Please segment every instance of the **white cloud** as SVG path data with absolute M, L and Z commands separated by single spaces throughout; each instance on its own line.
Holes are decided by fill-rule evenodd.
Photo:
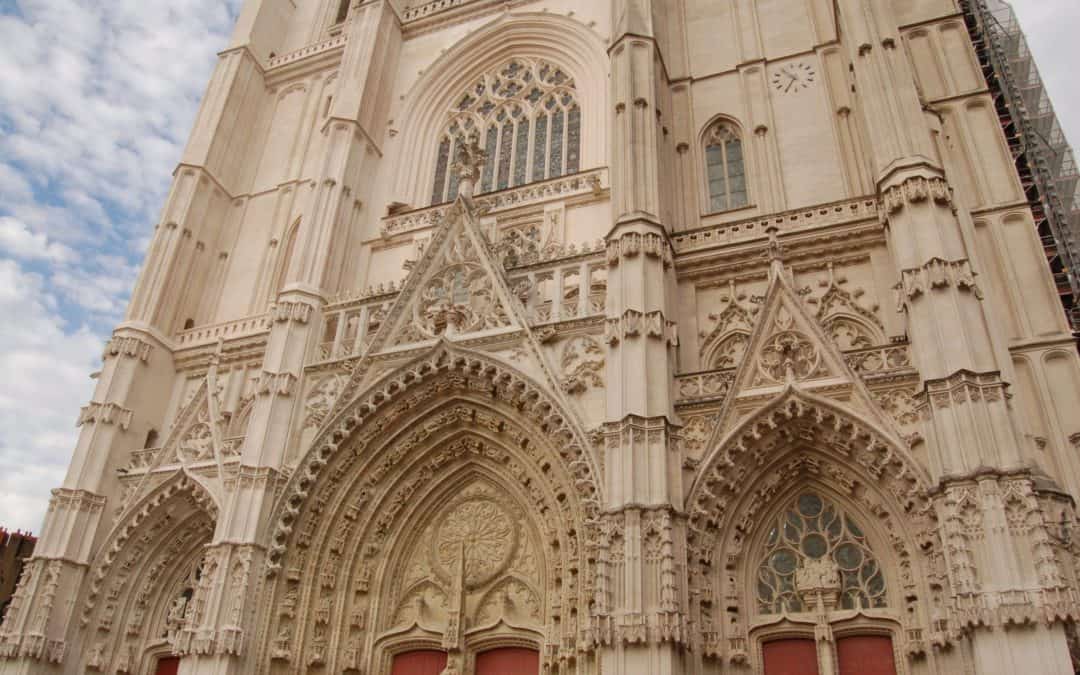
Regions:
M 109 330 L 120 319 L 158 213 L 218 51 L 225 43 L 241 0 L 19 0 L 0 0 L 0 233 L 0 312 L 6 319 L 0 330 L 0 372 L 7 374 L 0 388 L 0 526 L 39 530 L 51 488 L 60 486 L 78 434 L 74 424 L 79 408 L 90 400 L 93 384 L 88 375 L 100 366 L 100 354 Z
M 0 217 L 0 255 L 8 255 L 15 258 L 33 260 L 39 259 L 55 263 L 65 263 L 74 260 L 75 256 L 74 252 L 66 246 L 50 241 L 45 234 L 31 232 L 25 224 L 13 217 Z
M 0 372 L 8 374 L 0 391 L 0 520 L 6 527 L 39 531 L 50 490 L 60 484 L 77 438 L 75 423 L 79 408 L 90 399 L 93 383 L 88 376 L 99 366 L 103 341 L 85 326 L 69 331 L 42 277 L 25 270 L 16 261 L 0 259 L 0 315 L 8 318 L 0 325 Z

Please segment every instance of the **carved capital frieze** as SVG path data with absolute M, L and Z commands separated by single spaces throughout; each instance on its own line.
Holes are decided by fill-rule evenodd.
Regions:
M 148 361 L 150 355 L 153 349 L 152 344 L 140 338 L 131 336 L 114 336 L 106 345 L 103 355 L 103 361 L 113 357 L 126 358 L 134 358 L 144 363 Z
M 134 412 L 113 402 L 106 403 L 93 402 L 82 407 L 76 424 L 77 428 L 87 424 L 100 423 L 110 425 L 115 424 L 125 431 L 130 427 Z
M 292 395 L 296 387 L 298 379 L 296 375 L 287 372 L 281 373 L 274 373 L 267 371 L 263 371 L 258 380 L 256 390 L 259 395 L 268 396 L 272 395 L 277 396 L 288 397 Z
M 310 304 L 304 302 L 292 301 L 283 301 L 273 305 L 266 316 L 266 325 L 269 327 L 276 323 L 295 322 L 301 324 L 307 324 L 314 309 Z
M 952 205 L 952 189 L 944 178 L 938 177 L 912 176 L 902 182 L 882 189 L 880 200 L 880 208 L 882 221 L 887 223 L 889 217 L 910 205 L 923 203 L 931 200 L 936 204 L 947 206 Z
M 957 405 L 982 402 L 997 403 L 1008 399 L 1007 384 L 1003 382 L 998 372 L 978 373 L 966 370 L 961 370 L 945 378 L 926 381 L 924 390 L 915 396 L 924 417 L 931 417 L 934 410 L 947 409 Z
M 627 232 L 616 238 L 609 240 L 607 244 L 607 262 L 610 267 L 616 267 L 623 258 L 632 258 L 640 255 L 661 260 L 665 268 L 670 267 L 672 263 L 671 247 L 662 235 L 655 233 L 649 233 Z
M 604 327 L 604 339 L 610 345 L 614 346 L 623 340 L 644 336 L 651 339 L 663 340 L 671 347 L 677 347 L 679 343 L 678 338 L 678 328 L 676 323 L 665 319 L 663 312 L 657 310 L 649 312 L 628 309 L 620 316 L 606 319 Z
M 66 613 L 67 607 L 55 607 L 65 561 L 57 559 L 36 558 L 27 563 L 17 585 L 3 623 L 0 627 L 0 659 L 26 658 L 53 664 L 61 663 L 65 657 L 66 645 L 63 639 L 53 639 L 48 636 L 63 632 L 63 624 L 56 630 L 52 623 L 66 623 L 62 616 L 54 616 L 54 608 Z
M 932 258 L 921 267 L 902 270 L 900 282 L 896 288 L 899 294 L 898 304 L 901 308 L 919 296 L 935 290 L 950 288 L 973 293 L 977 299 L 982 299 L 982 293 L 975 281 L 976 273 L 972 270 L 968 259 L 962 259 L 950 261 L 939 258 Z
M 96 513 L 102 511 L 107 501 L 105 496 L 100 495 L 84 490 L 58 488 L 52 490 L 48 511 L 65 510 L 86 513 Z

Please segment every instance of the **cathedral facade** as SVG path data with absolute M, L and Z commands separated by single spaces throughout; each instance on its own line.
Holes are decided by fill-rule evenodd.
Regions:
M 1074 673 L 1080 551 L 1074 496 L 1080 495 L 1080 361 L 1036 228 L 1036 214 L 977 46 L 969 3 L 955 0 L 245 0 L 230 44 L 220 55 L 125 316 L 105 348 L 94 395 L 78 416 L 79 442 L 0 632 L 0 673 L 484 675 L 985 675 Z

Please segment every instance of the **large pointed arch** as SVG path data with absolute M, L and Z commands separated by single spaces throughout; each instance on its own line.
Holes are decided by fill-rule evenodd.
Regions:
M 547 578 L 533 588 L 553 588 L 560 601 L 545 603 L 542 626 L 574 625 L 587 615 L 591 580 L 586 572 L 591 523 L 595 522 L 601 500 L 599 476 L 591 449 L 552 395 L 516 369 L 494 358 L 441 341 L 427 353 L 384 376 L 326 423 L 292 476 L 275 508 L 268 552 L 273 598 L 264 617 L 266 633 L 274 637 L 261 659 L 294 667 L 333 659 L 333 667 L 350 666 L 353 657 L 382 658 L 384 644 L 358 643 L 369 629 L 380 635 L 391 628 L 384 611 L 368 616 L 366 595 L 386 594 L 385 580 L 398 557 L 402 537 L 411 537 L 409 523 L 430 522 L 413 511 L 421 505 L 446 504 L 447 496 L 470 488 L 469 479 L 497 487 L 523 519 L 522 529 L 535 529 L 537 551 Z M 348 583 L 344 604 L 322 589 L 338 588 Z M 558 629 L 546 637 L 557 641 L 563 636 Z M 420 644 L 432 635 L 411 635 Z M 315 586 L 301 581 L 318 578 Z
M 485 71 L 512 57 L 530 57 L 546 60 L 566 69 L 576 81 L 581 92 L 598 92 L 601 97 L 607 93 L 606 70 L 608 62 L 605 41 L 594 30 L 574 18 L 550 13 L 522 13 L 506 11 L 490 22 L 469 34 L 456 45 L 440 56 L 427 68 L 405 96 L 402 109 L 406 113 L 400 124 L 404 146 L 398 156 L 422 159 L 417 162 L 403 162 L 398 169 L 397 185 L 402 186 L 401 200 L 415 204 L 426 203 L 435 166 L 440 134 L 452 102 Z M 588 168 L 603 165 L 607 158 L 606 107 L 604 100 L 582 100 L 582 145 L 581 168 Z
M 890 434 L 876 423 L 836 403 L 789 385 L 781 394 L 730 431 L 707 456 L 687 495 L 691 583 L 702 589 L 699 620 L 716 643 L 704 646 L 707 653 L 739 661 L 747 659 L 747 590 L 753 562 L 747 552 L 755 551 L 763 526 L 782 501 L 789 499 L 803 487 L 829 494 L 875 533 L 876 546 L 888 554 L 891 574 L 899 591 L 892 599 L 906 604 L 896 615 L 909 617 L 917 625 L 929 625 L 929 599 L 948 582 L 939 572 L 942 557 L 928 475 Z
M 205 546 L 210 543 L 216 524 L 218 512 L 216 503 L 206 488 L 179 469 L 125 510 L 91 563 L 81 619 L 83 633 L 81 663 L 86 669 L 104 672 L 127 668 L 124 672 L 138 672 L 151 657 L 150 652 L 166 643 L 164 631 L 170 608 L 172 587 L 180 584 L 202 557 Z

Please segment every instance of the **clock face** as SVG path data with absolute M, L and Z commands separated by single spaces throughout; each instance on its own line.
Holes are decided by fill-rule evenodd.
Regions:
M 807 88 L 815 81 L 816 73 L 811 66 L 801 61 L 784 65 L 773 73 L 772 82 L 775 88 L 782 93 L 796 92 Z

